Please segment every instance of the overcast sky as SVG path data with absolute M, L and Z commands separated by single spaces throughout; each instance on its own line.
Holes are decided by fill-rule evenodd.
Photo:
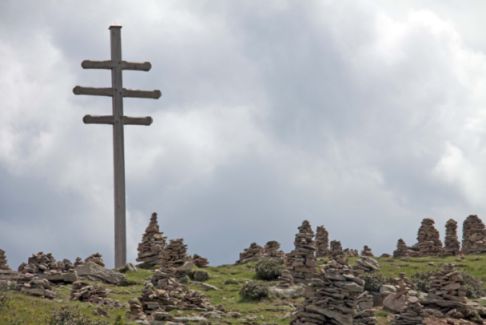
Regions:
M 461 224 L 468 214 L 486 215 L 486 46 L 484 14 L 486 7 L 485 1 L 195 1 L 31 1 L 5 0 L 0 2 L 0 243 L 14 268 L 36 251 L 51 251 L 56 258 L 71 258 L 100 251 L 111 266 L 113 261 L 113 179 L 112 130 L 108 125 L 83 125 L 84 114 L 110 114 L 110 98 L 72 95 L 74 85 L 110 87 L 110 71 L 81 69 L 82 59 L 104 60 L 109 58 L 109 24 L 122 24 L 123 58 L 129 61 L 151 61 L 151 72 L 124 72 L 125 86 L 138 89 L 161 89 L 161 100 L 125 99 L 125 113 L 132 116 L 153 116 L 154 122 L 150 127 L 132 126 L 125 127 L 128 235 L 128 260 L 134 261 L 138 243 L 153 211 L 158 211 L 161 230 L 170 238 L 184 237 L 191 253 L 207 256 L 213 264 L 234 262 L 240 251 L 254 241 L 278 240 L 286 251 L 291 249 L 297 227 L 307 218 L 313 226 L 322 225 L 346 247 L 359 248 L 368 243 L 376 253 L 391 252 L 400 236 L 413 245 L 421 218 L 432 217 L 443 235 L 445 222 L 451 216 Z

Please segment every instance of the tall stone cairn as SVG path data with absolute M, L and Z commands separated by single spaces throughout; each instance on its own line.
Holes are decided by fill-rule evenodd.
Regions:
M 138 255 L 136 260 L 141 263 L 138 265 L 143 268 L 150 268 L 156 266 L 159 262 L 159 257 L 166 245 L 166 239 L 160 231 L 157 219 L 157 213 L 153 212 L 151 216 L 149 224 L 146 229 L 141 241 L 138 246 Z
M 244 251 L 239 254 L 239 260 L 235 262 L 237 263 L 237 264 L 256 260 L 263 256 L 263 248 L 259 245 L 253 241 L 248 248 L 244 249 Z
M 471 215 L 466 218 L 463 224 L 463 232 L 462 249 L 464 254 L 477 254 L 486 252 L 486 231 L 485 226 L 480 218 L 476 215 Z
M 352 270 L 348 265 L 339 263 L 335 260 L 331 260 L 317 275 L 312 281 L 306 295 L 304 303 L 299 307 L 291 323 L 293 325 L 314 325 L 327 324 L 340 325 L 363 324 L 376 324 L 371 311 L 358 310 L 358 304 L 360 300 L 360 296 L 364 293 L 364 281 L 353 274 Z
M 304 220 L 302 224 L 298 229 L 299 231 L 295 236 L 294 245 L 295 247 L 293 251 L 289 253 L 290 257 L 287 261 L 288 267 L 296 282 L 308 281 L 313 277 L 317 270 L 317 266 L 315 254 L 315 249 L 314 234 L 310 224 L 307 220 Z
M 179 237 L 179 239 L 170 240 L 169 244 L 165 248 L 161 253 L 159 257 L 160 265 L 161 269 L 165 269 L 182 266 L 188 259 L 187 252 L 187 245 L 185 245 L 183 239 Z
M 324 257 L 329 255 L 329 236 L 328 232 L 325 228 L 324 226 L 317 226 L 316 231 L 315 239 L 316 245 L 316 257 Z
M 434 227 L 434 220 L 429 218 L 424 218 L 418 231 L 416 247 L 420 256 L 438 256 L 442 254 L 443 250 L 442 244 L 438 230 Z
M 5 251 L 1 249 L 0 250 L 0 270 L 10 270 L 10 267 L 8 265 Z
M 285 253 L 280 249 L 280 244 L 278 241 L 272 240 L 267 242 L 263 248 L 263 256 L 267 257 L 284 259 L 283 258 L 285 257 Z
M 330 242 L 330 253 L 331 257 L 336 258 L 336 257 L 344 255 L 343 249 L 340 241 L 334 240 Z
M 409 255 L 409 250 L 404 240 L 400 238 L 397 242 L 397 247 L 395 251 L 393 253 L 393 257 L 397 258 L 404 257 L 408 257 Z
M 457 234 L 457 223 L 454 219 L 449 219 L 446 224 L 445 229 L 446 227 L 446 231 L 444 245 L 444 253 L 447 255 L 452 255 L 454 256 L 459 254 L 460 252 L 460 245 Z

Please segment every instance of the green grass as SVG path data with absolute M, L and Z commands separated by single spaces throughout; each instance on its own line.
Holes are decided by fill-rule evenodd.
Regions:
M 226 265 L 205 268 L 211 278 L 206 282 L 216 287 L 220 290 L 206 291 L 197 284 L 190 284 L 191 288 L 201 292 L 208 297 L 213 305 L 222 305 L 227 312 L 237 312 L 241 314 L 241 318 L 223 318 L 220 323 L 237 324 L 243 324 L 242 319 L 249 318 L 260 324 L 289 324 L 293 306 L 301 302 L 303 298 L 291 300 L 267 299 L 257 302 L 242 301 L 239 294 L 240 288 L 245 282 L 250 280 L 262 282 L 272 286 L 276 282 L 255 280 L 255 262 L 238 265 Z M 78 311 L 87 317 L 94 320 L 103 320 L 110 324 L 114 323 L 116 318 L 121 316 L 126 324 L 133 324 L 126 319 L 126 308 L 108 308 L 108 318 L 95 315 L 96 306 L 91 304 L 73 301 L 69 300 L 71 285 L 55 286 L 57 297 L 53 300 L 42 299 L 11 291 L 0 293 L 8 297 L 8 301 L 4 304 L 0 304 L 0 325 L 27 325 L 31 324 L 40 325 L 47 324 L 53 312 L 65 306 Z M 436 270 L 443 264 L 452 263 L 465 272 L 486 282 L 486 255 L 481 256 L 467 256 L 463 259 L 455 257 L 437 258 L 404 258 L 400 259 L 386 258 L 379 258 L 382 273 L 387 278 L 397 277 L 402 271 L 409 277 L 418 272 L 424 272 Z M 149 270 L 140 270 L 127 273 L 127 278 L 131 284 L 126 286 L 103 285 L 110 290 L 108 297 L 123 303 L 140 296 L 145 281 L 150 278 L 153 271 Z M 376 314 L 379 325 L 388 324 L 389 314 L 379 309 Z M 178 315 L 189 315 L 198 313 L 191 311 L 174 311 Z M 319 264 L 325 263 L 326 259 L 320 259 Z M 357 258 L 352 258 L 349 263 L 354 263 Z

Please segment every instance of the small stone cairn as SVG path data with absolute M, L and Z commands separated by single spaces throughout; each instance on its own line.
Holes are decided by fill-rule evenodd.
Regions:
M 278 279 L 279 280 L 278 287 L 283 288 L 289 288 L 295 285 L 294 280 L 294 279 L 290 271 L 286 267 L 282 270 L 281 274 Z
M 235 263 L 239 264 L 251 261 L 254 261 L 258 259 L 263 256 L 263 248 L 259 245 L 253 241 L 248 248 L 244 249 L 244 251 L 239 254 L 239 260 Z
M 454 318 L 470 320 L 479 324 L 484 324 L 478 312 L 478 309 L 468 302 L 464 280 L 460 272 L 456 270 L 452 263 L 444 266 L 441 270 L 435 273 L 430 279 L 430 287 L 429 292 L 423 303 L 426 307 L 437 310 L 446 316 L 450 316 Z
M 325 267 L 312 281 L 304 301 L 303 305 L 299 307 L 291 324 L 294 325 L 310 325 L 331 324 L 340 325 L 361 324 L 375 324 L 374 316 L 368 311 L 358 310 L 358 303 L 364 291 L 364 281 L 354 275 L 351 268 L 347 264 L 342 264 L 335 260 L 331 260 Z
M 314 234 L 310 224 L 307 220 L 304 220 L 302 224 L 298 229 L 299 231 L 295 236 L 294 245 L 295 247 L 293 251 L 288 254 L 287 265 L 296 282 L 304 282 L 310 280 L 315 275 L 317 266 L 315 252 Z
M 464 254 L 477 254 L 486 252 L 486 231 L 485 226 L 481 219 L 476 215 L 471 215 L 466 218 L 463 224 L 463 230 L 462 249 Z
M 264 257 L 275 258 L 284 259 L 285 255 L 285 253 L 281 250 L 280 249 L 280 244 L 278 241 L 272 240 L 266 243 L 263 248 L 263 253 L 262 253 Z
M 406 257 L 410 256 L 409 251 L 409 249 L 406 244 L 404 240 L 400 238 L 397 242 L 397 247 L 395 251 L 393 253 L 393 257 L 395 258 Z
M 393 325 L 424 325 L 424 320 L 423 307 L 420 303 L 418 298 L 414 296 L 409 296 L 411 297 L 407 297 L 406 307 L 398 314 L 394 315 L 394 319 L 392 322 Z
M 64 259 L 61 261 L 56 261 L 51 253 L 46 253 L 41 252 L 32 255 L 29 259 L 27 263 L 23 263 L 19 266 L 18 271 L 23 274 L 29 274 L 38 276 L 39 278 L 46 279 L 53 283 L 71 283 L 77 280 L 77 275 L 74 270 L 74 266 L 68 259 Z
M 57 264 L 55 259 L 50 252 L 46 254 L 42 252 L 37 252 L 39 253 L 34 254 L 30 257 L 28 259 L 27 263 L 23 263 L 19 266 L 18 271 L 22 273 L 26 273 L 37 274 L 44 273 L 50 270 L 57 268 Z
M 8 265 L 5 251 L 1 249 L 0 250 L 0 270 L 3 270 L 10 271 L 10 267 Z
M 165 248 L 162 252 L 160 256 L 160 264 L 161 268 L 166 269 L 182 266 L 189 258 L 187 255 L 187 245 L 185 245 L 183 240 L 183 238 L 176 239 L 170 240 L 169 244 Z
M 20 288 L 20 291 L 29 295 L 51 299 L 53 299 L 56 297 L 56 293 L 52 289 L 50 282 L 46 279 L 42 279 L 38 277 L 31 274 L 28 274 L 22 279 L 23 283 L 19 284 Z
M 449 219 L 446 223 L 446 231 L 444 245 L 444 254 L 447 255 L 453 255 L 451 256 L 459 255 L 460 251 L 460 245 L 457 234 L 457 223 L 454 219 Z
M 331 257 L 335 258 L 335 257 L 344 255 L 343 249 L 340 241 L 334 240 L 330 242 L 330 253 Z
M 366 256 L 362 255 L 356 262 L 354 269 L 359 273 L 371 273 L 379 270 L 380 266 L 378 262 L 375 258 L 368 256 Z
M 151 268 L 159 264 L 159 258 L 166 245 L 166 239 L 160 231 L 157 219 L 157 213 L 153 212 L 151 216 L 149 224 L 146 229 L 141 241 L 138 246 L 138 255 L 136 260 L 141 263 L 137 266 L 144 268 Z
M 321 225 L 316 228 L 315 242 L 316 244 L 316 257 L 324 257 L 329 255 L 329 236 L 328 232 L 325 228 L 325 227 Z
M 209 263 L 208 259 L 201 256 L 197 254 L 194 254 L 192 258 L 192 262 L 193 262 L 195 266 L 202 268 L 208 267 Z
M 374 256 L 374 255 L 371 248 L 367 245 L 364 245 L 363 250 L 361 252 L 361 256 L 375 257 Z
M 105 262 L 104 264 L 103 258 L 101 254 L 97 252 L 91 255 L 84 260 L 84 264 L 85 263 L 91 262 L 96 264 L 104 268 L 105 266 Z
M 438 256 L 442 255 L 443 249 L 442 244 L 439 233 L 434 226 L 434 220 L 428 218 L 424 218 L 418 231 L 416 248 L 420 256 Z

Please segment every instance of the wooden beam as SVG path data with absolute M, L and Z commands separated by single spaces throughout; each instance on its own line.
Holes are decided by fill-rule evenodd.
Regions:
M 84 60 L 81 64 L 82 68 L 87 69 L 113 69 L 116 65 L 110 60 L 98 61 L 88 60 Z M 122 70 L 127 70 L 148 71 L 151 69 L 151 62 L 133 62 L 121 61 L 120 66 Z
M 123 88 L 123 97 L 142 98 L 149 98 L 156 99 L 160 98 L 161 94 L 160 90 L 147 91 L 141 90 L 135 90 L 127 89 Z
M 85 115 L 83 118 L 83 122 L 86 124 L 108 124 L 113 125 L 114 123 L 114 117 L 110 115 L 108 116 L 99 116 Z
M 113 68 L 113 64 L 111 60 L 99 61 L 88 60 L 84 60 L 81 64 L 82 68 L 87 69 L 111 69 Z
M 73 88 L 73 93 L 76 95 L 87 95 L 106 96 L 113 97 L 113 92 L 114 94 L 113 88 L 101 88 L 85 87 L 77 86 Z
M 123 124 L 128 125 L 143 125 L 148 126 L 152 124 L 153 120 L 152 118 L 148 116 L 146 117 L 132 117 L 124 116 L 123 119 Z
M 121 69 L 124 70 L 132 70 L 145 71 L 149 71 L 151 68 L 151 63 L 149 62 L 141 62 L 143 63 L 132 62 L 122 61 L 121 64 Z

